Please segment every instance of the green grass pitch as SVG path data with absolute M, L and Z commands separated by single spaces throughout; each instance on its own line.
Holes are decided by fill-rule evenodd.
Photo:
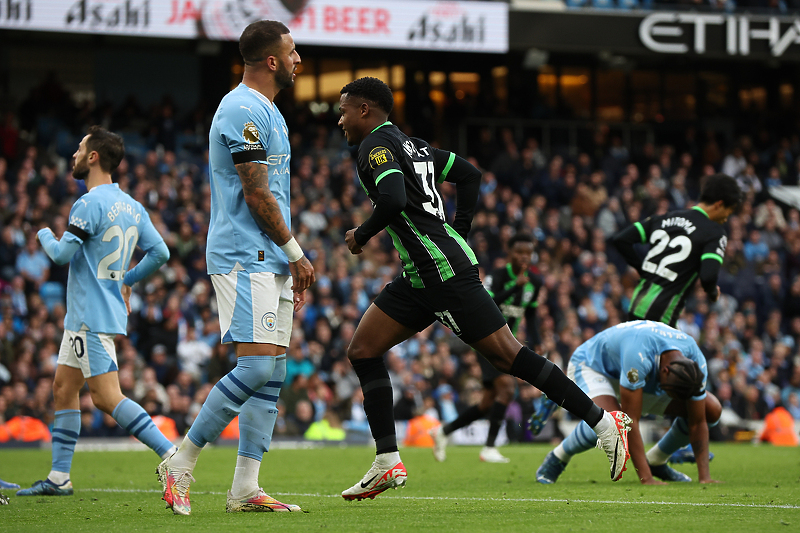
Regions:
M 716 456 L 711 465 L 712 476 L 725 482 L 717 485 L 673 484 L 666 486 L 640 486 L 631 464 L 620 482 L 610 482 L 606 457 L 597 449 L 575 457 L 556 485 L 546 486 L 535 483 L 534 473 L 550 446 L 518 445 L 501 448 L 511 464 L 485 464 L 478 460 L 478 447 L 449 447 L 447 463 L 436 463 L 429 449 L 401 449 L 410 478 L 405 488 L 387 491 L 373 500 L 346 502 L 338 494 L 359 480 L 369 467 L 374 453 L 369 447 L 298 449 L 275 449 L 265 456 L 259 481 L 270 495 L 301 506 L 306 513 L 225 514 L 225 493 L 231 484 L 236 448 L 215 447 L 204 450 L 194 474 L 197 480 L 192 486 L 193 513 L 190 517 L 175 516 L 164 508 L 154 470 L 158 460 L 152 452 L 77 452 L 71 473 L 76 495 L 69 497 L 17 497 L 7 490 L 11 505 L 0 507 L 0 532 L 158 532 L 237 533 L 241 531 L 324 532 L 434 531 L 439 532 L 521 531 L 660 532 L 721 532 L 800 531 L 800 450 L 793 448 L 711 443 Z M 49 450 L 0 450 L 0 478 L 26 486 L 48 474 L 50 463 Z M 679 469 L 696 479 L 695 465 L 678 465 Z

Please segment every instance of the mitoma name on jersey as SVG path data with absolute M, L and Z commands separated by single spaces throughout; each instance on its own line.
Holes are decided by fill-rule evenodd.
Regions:
M 662 220 L 661 226 L 662 228 L 669 227 L 681 227 L 685 230 L 687 234 L 693 233 L 696 229 L 692 222 L 682 217 L 673 217 Z
M 133 216 L 136 223 L 138 224 L 141 220 L 141 213 L 135 211 L 133 205 L 126 202 L 117 201 L 112 205 L 110 210 L 107 213 L 108 218 L 113 222 L 120 214 L 127 214 Z

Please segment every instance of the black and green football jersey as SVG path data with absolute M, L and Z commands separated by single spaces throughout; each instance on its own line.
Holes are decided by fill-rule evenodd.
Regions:
M 700 274 L 703 261 L 718 261 L 717 269 L 722 264 L 727 242 L 726 234 L 722 225 L 711 220 L 700 206 L 648 218 L 642 222 L 635 222 L 634 227 L 639 237 L 639 242 L 651 245 L 639 264 L 631 264 L 639 271 L 641 278 L 632 295 L 629 313 L 630 317 L 662 322 L 674 326 L 683 308 L 688 293 Z M 716 288 L 716 273 L 711 281 L 710 286 Z M 633 234 L 633 230 L 628 229 L 619 234 Z M 619 249 L 620 242 L 614 242 Z
M 389 222 L 387 229 L 400 256 L 404 270 L 403 274 L 414 288 L 423 288 L 443 282 L 465 269 L 477 263 L 475 255 L 463 237 L 446 222 L 443 201 L 435 185 L 445 180 L 456 157 L 452 152 L 448 157 L 434 157 L 435 150 L 424 140 L 408 137 L 390 122 L 386 122 L 367 135 L 359 146 L 357 163 L 358 175 L 363 187 L 374 206 L 379 196 L 377 184 L 384 178 L 394 173 L 403 174 L 407 202 L 403 211 Z
M 484 277 L 483 282 L 484 286 L 500 309 L 512 333 L 516 336 L 522 317 L 526 318 L 526 330 L 528 345 L 537 346 L 540 342 L 537 324 L 536 309 L 538 305 L 538 296 L 543 283 L 542 277 L 532 269 L 527 272 L 528 282 L 522 285 L 517 284 L 518 276 L 514 274 L 509 262 L 504 267 L 496 269 Z

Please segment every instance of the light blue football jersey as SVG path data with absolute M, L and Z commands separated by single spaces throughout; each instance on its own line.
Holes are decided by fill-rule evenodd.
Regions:
M 65 319 L 65 329 L 79 331 L 85 325 L 91 331 L 97 333 L 126 334 L 127 312 L 121 293 L 122 282 L 137 243 L 146 252 L 164 240 L 154 227 L 145 208 L 115 184 L 104 184 L 93 188 L 75 202 L 70 213 L 70 231 L 84 242 L 70 260 L 67 290 L 67 311 Z
M 223 98 L 214 116 L 209 136 L 209 158 L 211 194 L 211 214 L 206 253 L 208 274 L 226 274 L 234 270 L 243 270 L 249 272 L 272 272 L 283 275 L 290 275 L 287 255 L 260 228 L 246 205 L 242 185 L 234 162 L 257 162 L 267 166 L 270 190 L 278 202 L 286 225 L 291 229 L 290 198 L 290 145 L 285 120 L 275 105 L 257 91 L 241 84 Z
M 706 396 L 707 366 L 705 358 L 695 341 L 688 335 L 659 322 L 641 320 L 622 323 L 602 331 L 581 345 L 572 356 L 570 363 L 578 364 L 582 363 L 611 379 L 619 381 L 619 386 L 632 390 L 643 388 L 645 393 L 657 395 L 667 394 L 659 387 L 658 374 L 661 353 L 671 350 L 678 350 L 687 358 L 698 363 L 704 378 L 702 394 L 692 398 L 698 401 Z

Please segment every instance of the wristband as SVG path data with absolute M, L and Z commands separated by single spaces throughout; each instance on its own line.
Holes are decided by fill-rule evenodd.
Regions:
M 289 262 L 295 262 L 302 258 L 304 254 L 302 249 L 293 236 L 289 241 L 280 247 L 288 257 Z

